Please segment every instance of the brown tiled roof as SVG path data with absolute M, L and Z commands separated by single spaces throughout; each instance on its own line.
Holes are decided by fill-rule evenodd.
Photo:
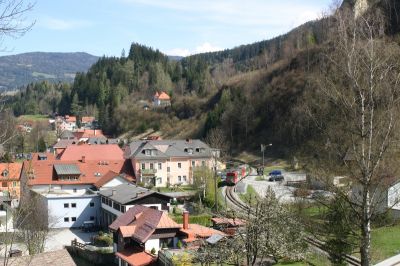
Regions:
M 0 163 L 0 181 L 3 180 L 20 180 L 20 178 L 22 167 L 22 163 Z
M 74 261 L 66 249 L 62 249 L 60 250 L 54 251 L 37 254 L 33 256 L 12 257 L 8 259 L 8 265 L 23 266 L 21 265 L 38 266 L 51 266 L 55 265 L 60 266 L 76 266 Z M 0 263 L 3 264 L 3 259 L 0 259 Z
M 167 214 L 162 211 L 157 210 L 140 205 L 136 205 L 131 208 L 125 213 L 117 218 L 109 227 L 110 229 L 115 231 L 120 230 L 122 234 L 128 234 L 135 240 L 140 243 L 145 243 L 148 239 L 153 233 L 156 229 L 167 228 L 180 228 L 180 226 L 171 219 Z M 126 229 L 126 226 L 133 226 L 135 229 Z M 121 228 L 123 228 L 123 232 L 122 233 Z M 133 231 L 133 234 L 130 233 Z
M 218 218 L 216 217 L 211 219 L 212 222 L 217 225 L 222 225 L 237 226 L 241 226 L 245 224 L 245 221 L 241 219 L 239 219 L 225 218 L 226 217 Z
M 187 229 L 183 229 L 183 226 L 180 224 L 181 229 L 179 230 L 186 235 L 187 235 L 188 239 L 191 240 L 199 238 L 207 238 L 215 234 L 225 236 L 226 234 L 222 232 L 211 228 L 196 224 L 189 224 L 189 228 Z
M 105 137 L 102 131 L 103 130 L 97 129 L 82 129 L 84 130 L 80 130 L 73 132 L 74 136 L 79 139 L 82 138 L 99 137 Z
M 70 139 L 60 139 L 57 143 L 53 145 L 53 148 L 65 148 L 71 145 L 74 145 L 78 143 L 78 140 Z
M 132 249 L 126 249 L 115 253 L 115 255 L 120 258 L 126 262 L 130 265 L 135 266 L 143 266 L 150 265 L 156 261 L 156 257 L 154 257 L 148 253 L 143 251 L 139 251 Z
M 76 145 L 68 146 L 63 153 L 60 158 L 61 161 L 68 160 L 81 160 L 83 155 L 86 161 L 93 161 L 91 160 L 99 161 L 103 161 L 120 160 L 124 159 L 123 152 L 120 147 L 116 144 L 102 145 L 90 145 L 85 144 L 81 145 Z
M 25 161 L 23 165 L 23 170 L 28 177 L 28 185 L 71 184 L 94 184 L 110 171 L 118 173 L 125 173 L 132 178 L 131 169 L 128 167 L 130 163 L 126 163 L 125 160 L 118 160 L 108 161 L 106 165 L 99 161 L 87 161 L 83 163 L 79 161 L 69 161 L 51 160 L 47 160 L 39 161 L 40 160 Z M 80 169 L 81 174 L 78 180 L 69 181 L 57 180 L 54 170 L 54 164 L 59 165 L 75 165 Z
M 158 97 L 158 99 L 163 100 L 170 100 L 170 97 L 166 92 L 162 91 Z

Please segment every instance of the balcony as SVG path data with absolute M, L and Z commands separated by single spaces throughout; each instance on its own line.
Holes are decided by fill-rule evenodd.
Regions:
M 155 169 L 141 169 L 140 172 L 141 175 L 144 176 L 154 176 L 157 172 L 157 170 Z

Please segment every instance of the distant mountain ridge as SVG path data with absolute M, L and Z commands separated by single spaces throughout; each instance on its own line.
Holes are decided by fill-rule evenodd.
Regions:
M 28 84 L 34 82 L 45 80 L 52 82 L 73 82 L 76 72 L 85 72 L 97 61 L 99 57 L 83 52 L 64 53 L 52 52 L 31 52 L 20 54 L 0 57 L 0 88 L 7 90 L 11 90 Z

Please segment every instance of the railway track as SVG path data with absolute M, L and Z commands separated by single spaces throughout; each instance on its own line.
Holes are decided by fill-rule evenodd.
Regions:
M 236 209 L 244 211 L 249 211 L 250 207 L 241 201 L 236 198 L 235 194 L 234 189 L 236 185 L 234 186 L 226 187 L 225 191 L 227 199 L 236 207 Z M 308 244 L 313 246 L 329 254 L 329 252 L 324 242 L 311 237 L 305 237 L 305 240 Z M 361 265 L 361 261 L 357 258 L 353 256 L 345 254 L 346 255 L 341 255 L 344 257 L 345 261 L 348 265 L 355 266 L 359 266 Z M 240 182 L 243 178 L 239 181 Z

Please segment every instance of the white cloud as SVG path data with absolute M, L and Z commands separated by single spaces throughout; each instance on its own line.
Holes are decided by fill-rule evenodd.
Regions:
M 196 47 L 195 49 L 195 53 L 199 53 L 212 52 L 221 50 L 223 49 L 217 46 L 214 46 L 207 42 L 206 42 L 201 45 Z
M 223 48 L 216 46 L 213 45 L 208 42 L 206 42 L 202 44 L 197 46 L 191 51 L 189 49 L 183 48 L 176 48 L 169 50 L 165 51 L 164 53 L 168 55 L 177 56 L 181 56 L 185 57 L 190 55 L 195 54 L 201 53 L 218 51 L 223 49 Z
M 56 18 L 48 17 L 47 18 L 41 19 L 38 22 L 39 25 L 45 28 L 52 30 L 68 30 L 91 26 L 92 24 L 91 22 L 84 20 L 65 20 Z

